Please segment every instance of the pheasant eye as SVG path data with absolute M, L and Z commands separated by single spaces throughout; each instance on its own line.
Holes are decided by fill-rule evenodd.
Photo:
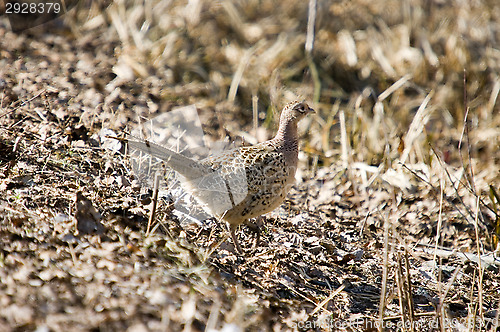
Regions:
M 306 112 L 305 111 L 305 107 L 302 105 L 298 105 L 296 108 L 296 110 L 302 113 Z

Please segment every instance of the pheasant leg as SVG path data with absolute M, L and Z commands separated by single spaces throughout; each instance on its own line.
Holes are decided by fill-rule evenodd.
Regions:
M 230 234 L 233 241 L 234 245 L 236 249 L 239 254 L 243 254 L 243 251 L 235 234 L 235 231 L 237 227 L 236 225 L 230 225 Z

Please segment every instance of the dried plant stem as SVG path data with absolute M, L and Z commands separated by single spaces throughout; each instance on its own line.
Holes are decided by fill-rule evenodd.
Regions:
M 403 328 L 409 327 L 409 330 L 413 332 L 415 329 L 415 317 L 413 299 L 412 295 L 411 280 L 408 256 L 408 253 L 405 245 L 404 257 L 398 251 L 397 255 L 396 278 L 402 322 L 403 322 Z M 405 267 L 403 271 L 403 258 Z
M 396 270 L 396 279 L 399 301 L 401 315 L 401 319 L 403 323 L 403 327 L 407 327 L 407 316 L 405 310 L 407 303 L 405 302 L 405 298 L 404 283 L 402 279 L 402 275 L 403 273 L 402 271 L 401 256 L 399 252 L 397 254 L 397 260 L 398 262 Z
M 330 301 L 337 295 L 346 287 L 346 283 L 344 283 L 333 292 L 324 300 L 316 306 L 316 307 L 310 315 L 311 316 L 315 315 L 319 310 L 320 310 Z
M 340 128 L 341 136 L 341 155 L 342 165 L 346 170 L 349 164 L 349 145 L 347 132 L 346 127 L 345 115 L 343 110 L 340 110 L 339 113 Z
M 254 94 L 252 98 L 252 102 L 253 120 L 253 131 L 255 136 L 257 136 L 258 120 L 258 96 Z
M 432 90 L 425 98 L 421 104 L 414 117 L 406 135 L 405 140 L 405 148 L 402 153 L 400 159 L 402 163 L 405 163 L 407 159 L 412 148 L 416 138 L 423 132 L 424 126 L 427 122 L 429 118 L 431 111 L 427 106 L 434 93 Z
M 236 71 L 233 76 L 227 98 L 230 102 L 234 102 L 238 88 L 243 77 L 243 74 L 252 56 L 258 48 L 262 46 L 261 41 L 255 45 L 247 50 L 246 50 L 239 63 Z
M 406 82 L 410 80 L 413 76 L 411 74 L 407 74 L 401 78 L 393 84 L 378 96 L 378 101 L 383 101 L 393 93 L 406 84 Z
M 438 223 L 436 233 L 435 242 L 434 255 L 433 260 L 435 264 L 434 269 L 437 265 L 437 260 L 436 262 L 437 257 L 436 252 L 437 254 L 438 244 L 440 239 L 442 224 L 442 217 L 444 189 L 444 181 L 441 175 L 440 177 L 440 198 L 439 202 L 440 202 L 438 217 Z
M 388 246 L 389 236 L 389 221 L 385 219 L 384 226 L 384 241 L 383 264 L 382 281 L 379 308 L 379 319 L 378 330 L 381 332 L 383 331 L 383 327 L 385 304 L 386 292 L 387 286 L 388 264 L 388 250 L 389 244 Z
M 311 54 L 314 47 L 315 24 L 316 20 L 317 8 L 317 0 L 309 0 L 308 20 L 306 37 L 305 48 L 306 53 Z
M 314 83 L 314 95 L 313 100 L 316 104 L 319 102 L 321 90 L 321 82 L 319 77 L 319 73 L 315 64 L 312 56 L 312 52 L 314 48 L 315 28 L 316 17 L 317 11 L 317 0 L 309 0 L 308 20 L 305 47 L 305 51 L 307 60 L 311 73 Z
M 314 103 L 318 103 L 320 101 L 321 89 L 321 82 L 319 77 L 319 73 L 317 69 L 316 65 L 313 60 L 312 55 L 308 54 L 307 57 L 309 68 L 310 69 L 314 84 L 314 94 L 313 99 Z
M 159 186 L 161 175 L 159 174 L 155 174 L 155 178 L 153 191 L 152 204 L 152 208 L 151 213 L 149 217 L 148 222 L 146 233 L 146 237 L 150 235 L 151 226 L 155 218 L 157 205 L 158 196 Z
M 489 112 L 493 112 L 494 107 L 496 103 L 500 90 L 500 78 L 499 80 L 498 77 L 493 86 L 491 95 L 487 105 L 488 105 L 488 110 Z
M 408 307 L 409 311 L 410 331 L 414 331 L 415 314 L 414 309 L 414 305 L 412 293 L 412 285 L 411 281 L 410 268 L 408 256 L 408 252 L 406 247 L 405 245 L 404 258 L 405 262 L 406 278 L 407 289 Z
M 475 232 L 476 240 L 477 251 L 478 263 L 478 296 L 479 314 L 482 322 L 484 322 L 483 301 L 483 272 L 481 258 L 481 253 L 479 233 L 478 227 L 479 205 L 479 198 L 477 198 L 476 203 L 476 217 L 474 221 Z
M 43 89 L 40 91 L 35 95 L 31 98 L 21 103 L 19 106 L 15 107 L 14 107 L 19 101 L 19 100 L 15 103 L 9 107 L 12 108 L 12 109 L 2 114 L 0 114 L 0 118 L 1 118 L 9 114 L 14 112 L 23 106 L 30 102 L 34 100 L 47 91 L 47 89 Z
M 441 268 L 439 270 L 438 287 L 438 291 L 440 295 L 440 299 L 438 307 L 435 313 L 439 322 L 440 327 L 440 331 L 445 332 L 446 323 L 444 307 L 445 300 L 458 275 L 461 271 L 461 267 L 457 267 L 453 273 L 453 274 L 443 289 L 441 280 L 442 274 Z M 472 299 L 472 293 L 471 296 Z
M 446 296 L 444 293 L 442 283 L 442 271 L 439 267 L 438 271 L 438 275 L 437 288 L 440 300 L 437 308 L 436 309 L 436 317 L 439 324 L 439 328 L 441 332 L 445 332 L 445 318 L 444 303 Z M 441 257 L 440 259 L 439 266 L 441 263 Z

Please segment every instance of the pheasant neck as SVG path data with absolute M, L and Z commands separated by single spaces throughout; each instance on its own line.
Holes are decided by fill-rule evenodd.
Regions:
M 291 150 L 298 149 L 298 142 L 297 123 L 292 121 L 285 124 L 281 124 L 277 133 L 274 140 L 282 144 L 286 149 Z

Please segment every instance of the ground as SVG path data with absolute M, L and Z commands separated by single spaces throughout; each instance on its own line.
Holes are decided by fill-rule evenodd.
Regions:
M 128 0 L 108 4 L 82 1 L 70 13 L 41 27 L 13 32 L 6 17 L 0 17 L 0 331 L 117 331 L 194 331 L 379 330 L 498 330 L 500 308 L 498 247 L 500 232 L 500 105 L 497 99 L 500 88 L 500 9 L 494 0 L 470 3 L 383 1 L 383 5 L 360 0 L 334 2 L 318 1 L 315 13 L 303 0 L 278 5 L 271 1 L 220 2 L 159 0 L 145 3 Z M 178 218 L 168 190 L 161 190 L 151 223 L 153 187 L 140 183 L 123 146 L 109 144 L 108 134 L 123 136 L 139 124 L 183 106 L 195 104 L 208 144 L 223 140 L 232 144 L 250 144 L 273 136 L 279 110 L 290 98 L 305 98 L 318 113 L 300 123 L 301 149 L 297 181 L 282 206 L 264 217 L 258 245 L 252 227 L 242 226 L 237 233 L 246 253 L 237 255 L 228 236 L 227 226 L 212 218 L 190 222 Z M 314 42 L 310 52 L 303 47 L 312 37 Z

